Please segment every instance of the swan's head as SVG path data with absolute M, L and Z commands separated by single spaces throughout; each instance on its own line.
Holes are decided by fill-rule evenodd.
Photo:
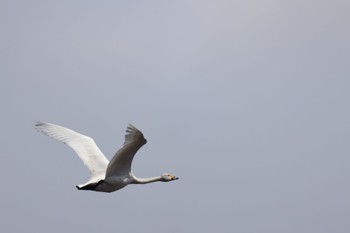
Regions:
M 166 182 L 167 182 L 179 179 L 179 178 L 175 176 L 168 173 L 165 173 L 161 175 L 162 179 L 161 181 Z

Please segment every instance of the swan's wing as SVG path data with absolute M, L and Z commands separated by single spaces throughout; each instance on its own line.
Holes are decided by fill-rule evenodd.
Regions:
M 92 138 L 76 132 L 67 128 L 49 123 L 39 122 L 34 127 L 39 131 L 50 137 L 66 144 L 70 147 L 76 152 L 79 157 L 91 172 L 91 178 L 89 182 L 94 182 L 104 178 L 107 166 L 109 162 L 107 158 L 103 154 L 98 147 Z
M 114 176 L 127 175 L 131 172 L 131 165 L 133 158 L 136 153 L 147 141 L 144 137 L 141 131 L 136 128 L 130 124 L 129 124 L 126 131 L 125 140 L 122 148 L 118 150 L 108 165 L 106 173 L 106 177 Z

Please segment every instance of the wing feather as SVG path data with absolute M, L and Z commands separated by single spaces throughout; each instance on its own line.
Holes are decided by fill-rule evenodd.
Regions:
M 72 148 L 87 167 L 91 173 L 91 178 L 89 182 L 99 181 L 99 180 L 104 178 L 105 174 L 109 161 L 100 150 L 92 138 L 89 137 L 64 127 L 49 123 L 42 122 L 38 122 L 35 127 L 38 131 L 43 133 L 48 136 L 65 144 Z
M 129 124 L 126 130 L 125 140 L 122 148 L 118 150 L 110 162 L 107 168 L 106 174 L 106 178 L 112 176 L 128 175 L 131 170 L 131 166 L 133 158 L 136 153 L 143 145 L 147 143 L 147 141 L 144 137 L 141 131 L 140 131 L 135 127 L 133 125 Z

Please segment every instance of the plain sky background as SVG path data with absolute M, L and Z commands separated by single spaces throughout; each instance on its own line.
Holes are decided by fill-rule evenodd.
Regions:
M 128 233 L 135 232 L 172 233 L 183 232 L 292 233 L 339 233 L 350 232 L 350 111 L 349 107 L 350 93 L 350 1 L 346 0 L 200 0 L 70 1 L 49 1 L 1 0 L 0 5 L 0 68 L 1 139 L 0 173 L 1 179 L 0 232 L 119 232 Z M 60 124 L 92 137 L 109 159 L 123 143 L 126 126 L 129 122 L 142 130 L 148 142 L 136 155 L 133 166 L 134 173 L 140 177 L 155 176 L 168 171 L 181 178 L 176 182 L 132 185 L 110 194 L 76 190 L 75 185 L 85 182 L 89 176 L 88 171 L 70 148 L 34 131 L 34 124 L 38 120 Z

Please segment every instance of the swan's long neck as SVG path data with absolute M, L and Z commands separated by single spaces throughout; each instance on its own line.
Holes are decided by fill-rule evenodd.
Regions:
M 134 176 L 133 177 L 133 181 L 130 183 L 135 184 L 145 184 L 154 182 L 161 181 L 163 180 L 161 176 L 154 177 L 148 178 L 138 178 Z

